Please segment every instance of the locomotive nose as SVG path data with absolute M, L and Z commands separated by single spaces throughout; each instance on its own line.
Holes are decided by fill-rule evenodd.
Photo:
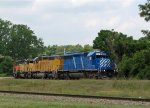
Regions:
M 101 59 L 99 63 L 99 67 L 110 67 L 111 61 L 110 63 L 110 59 L 108 59 L 104 58 L 106 59 Z

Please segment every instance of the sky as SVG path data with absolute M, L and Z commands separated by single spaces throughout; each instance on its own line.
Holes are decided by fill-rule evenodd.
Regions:
M 105 29 L 111 30 L 113 29 L 118 32 L 121 32 L 129 36 L 133 36 L 134 39 L 138 39 L 144 35 L 141 32 L 142 29 L 150 29 L 150 24 L 143 19 L 139 15 L 139 9 L 138 4 L 143 4 L 148 0 L 0 0 L 0 18 L 4 20 L 8 20 L 15 24 L 24 24 L 31 28 L 34 32 L 36 36 L 43 39 L 45 45 L 66 45 L 70 44 L 72 45 L 79 44 L 83 45 L 88 44 L 92 45 L 94 39 L 99 35 L 97 35 L 100 30 Z

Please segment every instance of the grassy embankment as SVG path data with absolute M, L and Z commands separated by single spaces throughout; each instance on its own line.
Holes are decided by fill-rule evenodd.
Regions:
M 52 99 L 51 97 L 35 96 L 31 96 L 27 95 L 29 96 L 19 95 L 10 95 L 2 94 L 4 95 L 0 95 L 0 108 L 149 108 L 149 106 L 148 105 L 144 105 L 128 104 L 122 104 L 108 103 L 104 102 L 94 103 L 87 101 L 80 100 L 80 101 L 75 100 L 71 100 L 70 98 L 70 100 L 60 99 L 56 100 L 58 99 Z
M 28 79 L 0 79 L 0 90 L 12 90 L 16 91 L 37 92 L 56 93 L 76 94 L 89 95 L 109 96 L 114 96 L 131 97 L 150 98 L 150 81 L 148 80 L 93 80 L 89 79 L 77 80 L 44 80 L 38 79 L 40 80 Z

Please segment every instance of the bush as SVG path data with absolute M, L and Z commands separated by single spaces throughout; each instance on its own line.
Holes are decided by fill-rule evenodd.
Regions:
M 11 57 L 7 56 L 1 56 L 0 59 L 0 73 L 7 74 L 7 75 L 11 75 L 13 70 L 12 69 L 13 65 L 13 61 Z
M 146 66 L 143 70 L 141 70 L 137 76 L 137 78 L 142 79 L 146 79 L 150 80 L 150 66 Z
M 130 71 L 132 67 L 132 59 L 128 57 L 125 55 L 124 55 L 121 62 L 119 63 L 118 68 L 119 70 L 118 77 L 124 78 L 128 78 L 130 73 Z
M 123 56 L 122 60 L 119 64 L 118 67 L 120 72 L 119 73 L 120 76 L 123 77 L 129 78 L 129 77 L 131 78 L 136 77 L 140 79 L 150 79 L 150 55 L 149 57 L 150 53 L 150 49 L 146 49 L 148 50 L 142 50 L 137 52 L 132 55 L 134 56 L 126 57 L 128 56 Z

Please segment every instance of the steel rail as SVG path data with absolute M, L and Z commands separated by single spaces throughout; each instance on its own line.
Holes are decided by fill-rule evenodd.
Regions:
M 33 92 L 29 92 L 15 91 L 6 91 L 0 90 L 0 93 L 17 94 L 21 94 L 30 95 L 36 95 L 51 96 L 58 96 L 67 97 L 82 98 L 86 98 L 101 99 L 116 100 L 132 101 L 139 101 L 146 102 L 150 102 L 150 99 L 142 98 L 134 98 L 130 97 L 132 98 L 128 97 L 117 97 L 103 96 L 97 96 L 85 95 L 81 95 L 67 94 L 63 94 L 49 93 L 45 93 Z

